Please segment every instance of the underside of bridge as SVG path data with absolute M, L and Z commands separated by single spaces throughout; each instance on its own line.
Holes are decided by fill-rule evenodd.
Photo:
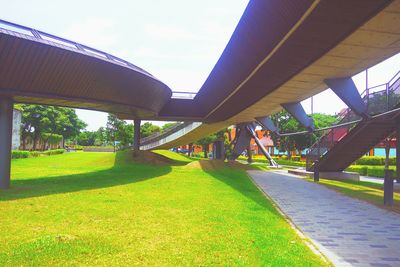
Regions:
M 339 1 L 254 1 L 250 2 L 228 44 L 206 81 L 194 99 L 171 99 L 159 113 L 158 120 L 200 121 L 204 124 L 192 132 L 181 136 L 168 143 L 162 144 L 163 148 L 187 144 L 225 127 L 246 122 L 252 122 L 282 110 L 286 104 L 295 104 L 327 89 L 326 79 L 348 78 L 400 52 L 400 8 L 400 1 L 353 1 L 341 0 Z
M 171 91 L 166 85 L 142 69 L 124 60 L 106 53 L 41 31 L 0 20 L 0 100 L 2 114 L 0 118 L 0 154 L 9 153 L 8 142 L 9 113 L 13 102 L 66 106 L 104 111 L 114 113 L 123 119 L 173 120 L 203 122 L 189 131 L 182 130 L 183 134 L 158 145 L 164 148 L 189 143 L 229 125 L 254 121 L 258 118 L 273 114 L 286 106 L 296 107 L 297 103 L 328 88 L 325 79 L 349 77 L 400 52 L 400 0 L 342 0 L 330 1 L 308 0 L 268 0 L 264 1 L 250 1 L 230 40 L 206 81 L 194 99 L 173 99 Z M 2 187 L 9 181 L 9 171 L 3 166 L 11 164 L 7 156 L 0 163 L 0 180 L 6 180 Z

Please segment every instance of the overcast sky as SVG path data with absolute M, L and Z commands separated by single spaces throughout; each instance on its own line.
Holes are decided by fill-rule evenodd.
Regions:
M 198 91 L 220 56 L 241 16 L 248 2 L 244 0 L 204 0 L 200 1 L 180 0 L 154 0 L 150 1 L 136 0 L 93 1 L 71 0 L 67 1 L 47 0 L 0 0 L 0 18 L 31 27 L 85 44 L 125 59 L 145 69 L 164 82 L 175 91 Z M 400 69 L 400 54 L 369 71 L 369 84 L 374 85 L 386 82 Z M 334 113 L 340 110 L 345 105 L 329 90 L 314 97 L 314 112 Z M 78 116 L 86 122 L 89 130 L 95 130 L 99 127 L 105 125 L 107 114 L 93 111 L 78 110 Z M 355 80 L 361 92 L 365 88 L 365 75 L 360 73 Z M 306 110 L 310 110 L 309 100 L 302 102 Z

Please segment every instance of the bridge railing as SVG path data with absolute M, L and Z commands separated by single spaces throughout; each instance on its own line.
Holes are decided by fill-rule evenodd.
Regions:
M 159 140 L 164 138 L 169 135 L 185 127 L 191 123 L 189 122 L 178 122 L 174 124 L 160 132 L 155 133 L 147 137 L 142 138 L 140 144 L 141 145 L 145 145 Z
M 94 48 L 60 37 L 44 32 L 39 30 L 14 23 L 3 20 L 0 19 L 0 29 L 5 30 L 8 32 L 16 33 L 26 35 L 34 38 L 37 40 L 42 40 L 50 42 L 54 44 L 61 45 L 65 47 L 83 52 L 89 53 L 90 54 L 112 62 L 117 63 L 149 75 L 151 74 L 139 67 L 125 60 L 115 56 Z
M 367 107 L 367 111 L 370 116 L 378 115 L 399 107 L 400 103 L 400 71 L 388 82 L 383 84 L 368 88 L 360 94 Z M 314 161 L 317 160 L 330 150 L 334 146 L 344 138 L 355 126 L 355 124 L 349 124 L 328 130 L 318 141 L 311 146 L 307 154 L 306 161 L 306 170 L 312 170 Z M 361 118 L 353 112 L 350 108 L 348 108 L 338 116 L 338 120 L 337 124 L 341 124 L 358 120 Z
M 194 99 L 197 93 L 193 92 L 185 92 L 173 91 L 172 94 L 171 98 L 176 99 Z
M 170 148 L 173 142 L 176 146 L 176 141 L 187 134 L 193 131 L 203 124 L 200 122 L 184 122 L 169 128 L 164 132 L 160 134 L 156 134 L 145 138 L 140 145 L 142 150 L 148 150 L 163 146 L 165 148 Z

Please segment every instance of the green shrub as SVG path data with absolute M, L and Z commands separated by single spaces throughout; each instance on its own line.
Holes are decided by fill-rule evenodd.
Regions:
M 66 151 L 63 149 L 57 149 L 53 150 L 50 150 L 42 152 L 43 155 L 49 155 L 47 156 L 53 155 L 62 154 Z
M 364 176 L 368 174 L 368 167 L 366 166 L 352 165 L 346 169 L 347 171 L 351 172 L 355 172 L 361 174 L 359 175 L 364 175 Z
M 381 156 L 364 156 L 354 162 L 355 165 L 361 165 L 380 166 L 384 166 L 385 164 L 385 157 Z M 396 165 L 396 157 L 389 157 L 389 165 Z
M 15 159 L 26 158 L 30 157 L 30 153 L 29 151 L 15 150 L 13 151 L 12 152 L 12 159 Z
M 53 155 L 62 154 L 66 150 L 62 149 L 54 149 L 56 150 L 40 151 L 31 151 L 13 150 L 12 153 L 12 159 L 17 159 L 33 157 L 38 157 L 44 155 L 48 156 Z
M 370 166 L 356 165 L 352 165 L 346 169 L 346 171 L 355 172 L 360 174 L 361 175 L 379 177 L 384 177 L 384 166 Z M 395 167 L 393 166 L 388 167 L 392 170 L 395 170 Z M 394 175 L 396 175 L 396 171 L 394 171 Z
M 304 161 L 295 161 L 291 160 L 277 159 L 279 160 L 274 160 L 280 165 L 284 165 L 298 167 L 304 167 L 306 166 L 306 162 Z
M 372 166 L 368 168 L 368 176 L 383 177 L 385 176 L 384 166 Z M 395 169 L 394 165 L 393 167 L 389 167 L 389 169 L 394 170 L 396 170 Z M 396 171 L 394 171 L 394 178 L 396 175 Z
M 42 155 L 42 152 L 40 151 L 30 151 L 30 156 L 33 157 L 38 157 Z
M 204 156 L 204 153 L 200 152 L 202 153 L 195 152 L 191 154 L 192 157 L 201 158 Z
M 299 156 L 292 156 L 291 159 L 293 161 L 299 161 L 297 162 L 301 161 L 301 157 Z
M 83 150 L 83 146 L 79 145 L 68 145 L 69 148 L 76 150 Z

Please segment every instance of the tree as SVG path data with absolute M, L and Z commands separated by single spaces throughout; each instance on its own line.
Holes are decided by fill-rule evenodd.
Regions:
M 216 135 L 214 134 L 212 135 L 210 135 L 196 141 L 195 144 L 200 145 L 202 146 L 202 150 L 204 154 L 204 158 L 208 158 L 209 146 L 209 144 L 213 143 L 216 139 Z
M 98 137 L 98 132 L 96 131 L 82 131 L 77 137 L 77 144 L 83 146 L 94 146 Z
M 202 149 L 204 154 L 204 158 L 206 158 L 208 157 L 209 147 L 210 144 L 218 140 L 223 141 L 224 141 L 225 151 L 230 151 L 230 147 L 225 134 L 228 130 L 226 127 L 225 129 L 221 130 L 216 133 L 210 135 L 196 141 L 195 144 L 203 146 L 202 147 Z
M 106 132 L 106 138 L 109 143 L 115 143 L 115 141 L 118 141 L 120 146 L 124 147 L 132 143 L 133 141 L 134 130 L 134 126 L 132 124 L 128 124 L 126 121 L 118 119 L 115 115 L 109 113 L 108 118 Z M 101 136 L 101 134 L 98 135 Z
M 22 111 L 22 140 L 23 150 L 25 148 L 28 137 L 33 140 L 33 150 L 37 150 L 37 144 L 40 138 L 45 134 L 63 135 L 63 140 L 77 136 L 81 130 L 85 128 L 86 124 L 81 120 L 77 116 L 74 109 L 68 108 L 39 105 L 21 104 L 16 107 Z
M 164 124 L 161 128 L 161 132 L 164 132 L 169 128 L 176 125 L 177 124 L 179 123 L 168 123 Z
M 161 132 L 161 128 L 160 127 L 149 122 L 147 122 L 142 125 L 141 126 L 140 133 L 141 131 L 141 137 L 147 137 L 155 133 L 160 132 Z
M 101 127 L 97 130 L 96 135 L 95 145 L 103 145 L 107 144 L 107 132 L 106 128 L 102 127 Z
M 317 132 L 310 134 L 303 134 L 288 136 L 280 137 L 274 134 L 271 134 L 271 137 L 274 143 L 279 149 L 281 151 L 287 151 L 288 155 L 288 158 L 290 158 L 290 152 L 296 149 L 299 153 L 303 150 L 309 147 L 318 140 L 322 136 L 323 132 Z M 302 126 L 287 112 L 283 110 L 271 116 L 271 118 L 274 122 L 280 129 L 281 133 L 292 133 L 307 130 Z M 329 115 L 318 113 L 316 113 L 310 116 L 313 120 L 316 128 L 322 128 L 327 127 L 333 125 L 336 121 L 336 116 Z

